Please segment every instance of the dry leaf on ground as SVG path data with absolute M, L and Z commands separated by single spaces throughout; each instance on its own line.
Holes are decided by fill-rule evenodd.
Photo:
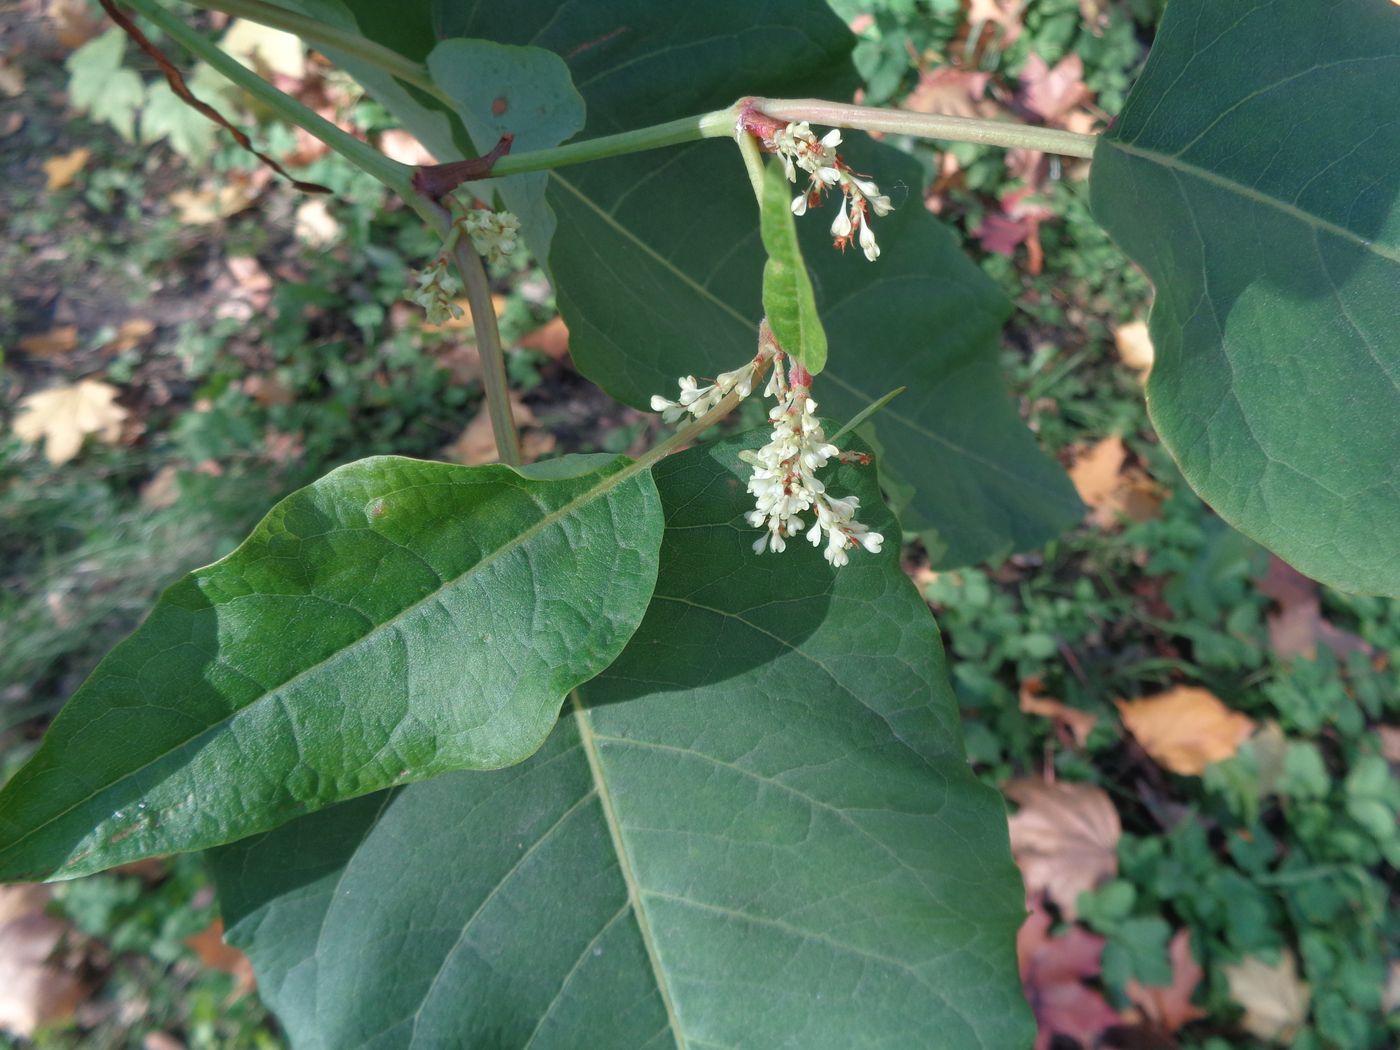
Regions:
M 253 990 L 256 983 L 252 966 L 247 956 L 224 941 L 222 920 L 216 918 L 213 923 L 202 931 L 186 939 L 185 944 L 196 953 L 203 967 L 232 974 L 236 979 L 234 998 L 239 997 Z
M 1322 617 L 1319 587 L 1316 582 L 1304 576 L 1276 556 L 1271 555 L 1267 575 L 1256 582 L 1259 591 L 1275 601 L 1279 607 L 1268 614 L 1267 622 L 1271 647 L 1278 656 L 1287 659 L 1301 656 L 1306 659 L 1315 658 L 1319 642 L 1343 660 L 1352 652 L 1361 652 L 1374 658 L 1376 650 L 1357 635 L 1338 628 Z
M 520 340 L 518 345 L 523 348 L 538 350 L 553 360 L 561 360 L 567 357 L 569 348 L 569 333 L 567 327 L 561 317 L 556 316 L 544 325 L 529 333 Z
M 71 184 L 78 173 L 83 170 L 91 155 L 90 151 L 82 146 L 66 154 L 57 155 L 44 161 L 42 167 L 46 177 L 46 189 L 51 192 L 66 187 Z
M 9 98 L 16 98 L 25 92 L 25 77 L 22 69 L 13 64 L 4 57 L 0 55 L 0 95 Z
M 125 352 L 134 348 L 155 332 L 156 325 L 150 320 L 142 318 L 130 318 L 121 323 L 114 339 L 103 347 L 104 350 L 115 353 Z
M 1093 93 L 1083 82 L 1083 61 L 1077 53 L 1072 53 L 1050 68 L 1038 54 L 1031 52 L 1021 73 L 1017 101 L 1024 110 L 1051 126 L 1062 126 L 1073 111 L 1093 98 Z
M 205 225 L 215 223 L 249 207 L 257 197 L 261 187 L 252 181 L 232 181 L 216 188 L 204 188 L 197 190 L 179 190 L 170 194 L 169 201 L 175 209 L 179 221 L 187 225 Z
M 31 355 L 41 357 L 50 357 L 65 354 L 76 348 L 78 341 L 78 330 L 76 325 L 62 325 L 45 332 L 31 335 L 21 338 L 18 343 L 18 349 Z
M 106 22 L 97 12 L 94 5 L 90 5 L 89 0 L 47 0 L 45 12 L 54 29 L 57 40 L 65 48 L 76 49 L 103 31 Z
M 1135 979 L 1128 980 L 1124 990 L 1129 999 L 1138 1007 L 1145 1019 L 1158 1029 L 1172 1033 L 1194 1020 L 1204 1017 L 1207 1013 L 1191 1003 L 1192 994 L 1204 976 L 1204 971 L 1192 954 L 1189 931 L 1184 928 L 1175 934 L 1170 944 L 1168 953 L 1173 975 L 1172 984 L 1165 986 L 1144 986 Z
M 1048 717 L 1069 730 L 1079 746 L 1083 747 L 1097 722 L 1097 716 L 1093 713 L 1073 708 L 1058 699 L 1042 695 L 1043 683 L 1039 676 L 1030 676 L 1021 684 L 1019 692 L 1019 705 L 1023 712 Z
M 106 443 L 114 443 L 120 439 L 122 421 L 128 416 L 127 411 L 115 403 L 118 391 L 109 384 L 89 379 L 70 385 L 55 387 L 28 395 L 19 402 L 20 410 L 13 423 L 13 432 L 24 441 L 34 443 L 44 440 L 46 458 L 55 466 L 68 462 L 78 453 L 86 436 L 92 433 Z
M 327 246 L 333 243 L 339 238 L 341 229 L 340 224 L 330 212 L 325 201 L 314 198 L 301 203 L 296 210 L 294 232 L 299 240 L 311 247 L 318 248 Z
M 1207 690 L 1197 687 L 1179 686 L 1160 694 L 1130 701 L 1116 701 L 1125 725 L 1146 751 L 1158 764 L 1175 773 L 1198 776 L 1209 764 L 1232 757 L 1254 730 L 1254 722 L 1243 714 L 1232 710 Z
M 299 81 L 306 77 L 306 48 L 298 36 L 243 19 L 235 19 L 219 43 L 220 48 L 264 75 L 273 74 Z
M 1082 981 L 1100 976 L 1104 938 L 1091 934 L 1077 925 L 1054 939 L 1047 936 L 1051 922 L 1038 894 L 1028 902 L 1030 913 L 1017 935 L 1017 956 L 1024 989 L 1037 1021 L 1036 1050 L 1048 1050 L 1055 1035 L 1068 1036 L 1091 1046 L 1100 1033 L 1121 1021 L 1099 992 L 1085 985 Z
M 415 167 L 435 164 L 436 160 L 417 138 L 408 132 L 401 129 L 390 129 L 380 133 L 378 140 L 379 149 L 389 158 L 404 164 Z
M 1155 349 L 1151 340 L 1147 322 L 1140 320 L 1136 320 L 1120 326 L 1114 330 L 1115 343 L 1121 360 L 1129 367 L 1146 375 L 1150 370 L 1155 360 Z
M 48 887 L 29 885 L 0 886 L 0 1030 L 24 1038 L 30 1037 L 39 1026 L 59 1021 L 69 1016 L 83 997 L 84 990 L 78 978 L 52 959 L 72 927 L 66 923 L 43 912 L 49 897 Z
M 487 409 L 484 402 L 478 413 L 467 426 L 457 440 L 442 450 L 443 457 L 448 461 L 470 465 L 477 465 L 498 462 L 499 454 Z M 535 428 L 538 422 L 532 411 L 513 392 L 511 396 L 512 412 L 516 426 L 524 430 L 521 436 L 522 456 L 525 462 L 532 462 L 553 449 L 555 442 L 553 435 Z
M 1139 524 L 1159 517 L 1163 498 L 1162 489 L 1137 467 L 1122 468 L 1128 454 L 1121 438 L 1115 435 L 1103 439 L 1077 456 L 1069 474 L 1082 501 L 1090 508 L 1089 521 L 1099 528 L 1108 529 L 1116 527 L 1123 518 Z
M 1278 963 L 1270 964 L 1255 956 L 1248 956 L 1236 965 L 1223 967 L 1229 986 L 1231 996 L 1245 1011 L 1241 1024 L 1246 1031 L 1262 1040 L 1288 1042 L 1308 1016 L 1310 1001 L 1310 985 L 1298 977 L 1295 957 L 1290 949 L 1285 948 Z
M 1077 897 L 1117 871 L 1116 848 L 1122 832 L 1119 817 L 1106 793 L 1092 784 L 1049 783 L 1032 777 L 1008 782 L 1003 792 L 1021 807 L 1010 819 L 1011 848 L 1029 895 L 1046 892 L 1068 919 L 1077 918 Z
M 1005 110 L 997 103 L 985 95 L 993 74 L 943 66 L 921 73 L 918 82 L 901 103 L 902 108 L 918 113 L 976 118 L 994 118 L 1005 115 Z
M 966 18 L 968 23 L 973 26 L 985 23 L 989 23 L 1001 26 L 1002 30 L 1001 44 L 1005 48 L 1017 40 L 1023 31 L 1022 12 L 1025 5 L 1024 0 L 969 0 Z

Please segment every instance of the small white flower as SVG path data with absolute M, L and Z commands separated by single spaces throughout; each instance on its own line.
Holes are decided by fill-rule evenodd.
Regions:
M 463 311 L 454 298 L 461 294 L 462 288 L 456 277 L 449 272 L 446 258 L 440 255 L 430 267 L 418 274 L 416 287 L 408 295 L 409 300 L 425 308 L 427 322 L 436 326 L 463 316 Z
M 509 212 L 495 212 L 485 209 L 474 208 L 467 211 L 459 221 L 461 226 L 471 239 L 474 249 L 490 262 L 497 262 L 510 256 L 518 248 L 519 232 L 519 219 Z
M 788 124 L 772 136 L 772 144 L 790 182 L 796 182 L 799 169 L 809 175 L 808 187 L 791 201 L 793 215 L 801 216 L 820 203 L 822 197 L 829 188 L 838 187 L 842 196 L 841 209 L 831 227 L 831 233 L 836 247 L 844 250 L 855 235 L 867 259 L 875 262 L 880 252 L 868 220 L 869 214 L 884 216 L 894 209 L 890 198 L 882 193 L 874 181 L 853 172 L 835 151 L 842 141 L 839 129 L 833 129 L 818 140 L 806 121 Z
M 718 375 L 713 383 L 702 385 L 693 374 L 678 379 L 679 393 L 676 401 L 654 394 L 649 401 L 652 410 L 661 413 L 664 422 L 673 423 L 687 415 L 698 419 L 716 407 L 732 391 L 742 398 L 751 395 L 756 372 L 760 363 L 766 363 L 769 354 L 763 352 L 743 367 Z

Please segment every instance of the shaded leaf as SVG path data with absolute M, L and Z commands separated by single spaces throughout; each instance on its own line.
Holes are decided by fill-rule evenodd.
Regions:
M 1076 918 L 1078 896 L 1117 872 L 1116 848 L 1122 831 L 1119 817 L 1106 793 L 1090 784 L 1048 783 L 1035 777 L 1012 781 L 1003 788 L 1005 794 L 1021 806 L 1010 819 L 1011 847 L 1030 896 L 1045 891 L 1068 919 Z
M 892 537 L 882 552 L 833 571 L 816 548 L 797 543 L 781 556 L 752 553 L 740 439 L 670 457 L 654 469 L 668 519 L 656 595 L 641 627 L 615 664 L 587 686 L 539 755 L 509 770 L 447 777 L 341 806 L 215 854 L 221 899 L 233 938 L 250 952 L 263 990 L 299 1049 L 369 1045 L 655 1048 L 677 1045 L 847 1050 L 856 1046 L 1022 1046 L 1030 1043 L 1029 1016 L 1015 986 L 1012 944 L 1023 898 L 1003 838 L 1000 801 L 971 775 L 960 752 L 955 701 L 947 685 L 936 626 L 900 569 L 897 528 L 880 505 L 869 467 L 839 466 L 826 483 L 859 495 L 873 525 Z
M 1199 687 L 1177 686 L 1163 693 L 1130 701 L 1115 701 L 1124 723 L 1146 752 L 1159 764 L 1173 772 L 1184 775 L 1199 775 L 1209 764 L 1231 757 L 1254 730 L 1254 722 L 1246 716 L 1230 709 L 1208 691 Z
M 27 395 L 19 403 L 19 411 L 12 424 L 13 433 L 25 442 L 36 443 L 43 441 L 46 459 L 55 466 L 66 463 L 78 454 L 86 437 L 92 435 L 109 444 L 119 441 L 122 423 L 128 415 L 127 410 L 116 404 L 117 388 L 97 380 L 85 379 L 74 384 L 54 387 Z
M 1374 119 L 1376 99 L 1389 98 L 1400 75 L 1400 7 L 1374 0 L 1282 0 L 1246 9 L 1209 0 L 1173 0 L 1166 10 L 1148 63 L 1114 126 L 1098 141 L 1090 180 L 1094 213 L 1128 254 L 1144 267 L 1158 289 L 1150 325 L 1157 358 L 1146 389 L 1152 421 L 1192 486 L 1232 525 L 1268 546 L 1304 573 L 1346 590 L 1400 595 L 1400 550 L 1393 538 L 1400 505 L 1396 450 L 1400 445 L 1400 334 L 1392 310 L 1400 291 L 1399 124 Z
M 0 879 L 79 875 L 143 856 L 211 846 L 261 831 L 335 801 L 453 769 L 497 767 L 519 761 L 536 750 L 556 718 L 562 695 L 609 664 L 641 619 L 655 576 L 662 515 L 649 474 L 628 471 L 624 458 L 577 457 L 519 471 L 378 457 L 342 467 L 280 503 L 234 553 L 172 586 L 136 633 L 110 653 L 59 715 L 37 752 L 0 793 Z

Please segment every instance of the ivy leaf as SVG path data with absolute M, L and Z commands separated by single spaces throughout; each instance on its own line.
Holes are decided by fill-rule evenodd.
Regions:
M 963 254 L 955 237 L 906 190 L 925 180 L 918 162 L 899 151 L 852 134 L 842 146 L 849 161 L 891 191 L 898 209 L 876 225 L 882 253 L 878 264 L 833 252 L 822 210 L 797 226 L 833 353 L 816 395 L 826 413 L 846 419 L 896 386 L 911 391 L 879 416 L 880 443 L 887 451 L 882 470 L 911 496 L 901 522 L 922 535 L 937 565 L 966 564 L 1037 545 L 1077 523 L 1082 509 L 1062 469 L 1038 450 L 1009 397 L 998 367 L 998 335 L 1011 303 Z M 618 398 L 640 408 L 684 374 L 713 375 L 740 365 L 754 354 L 764 258 L 750 187 L 732 142 L 710 140 L 553 170 L 546 195 L 558 221 L 548 260 L 579 371 Z M 644 0 L 616 0 L 561 8 L 552 0 L 469 5 L 349 0 L 335 17 L 420 62 L 441 38 L 470 37 L 547 48 L 562 57 L 587 104 L 587 136 L 625 131 L 728 106 L 740 96 L 848 98 L 858 82 L 849 55 L 855 39 L 821 0 L 776 0 L 756 12 L 749 0 L 715 0 L 684 12 Z M 344 55 L 334 55 L 443 160 L 473 151 L 465 133 L 426 97 Z M 328 0 L 297 0 L 300 8 L 318 14 L 329 10 Z
M 1393 312 L 1400 291 L 1399 123 L 1377 117 L 1377 100 L 1391 98 L 1400 75 L 1400 7 L 1375 0 L 1280 0 L 1247 8 L 1205 0 L 1174 0 L 1168 7 L 1148 63 L 1115 126 L 1098 142 L 1090 183 L 1094 213 L 1158 286 L 1150 326 L 1157 357 L 1146 388 L 1153 422 L 1193 487 L 1229 522 L 1311 576 L 1348 591 L 1400 595 L 1400 550 L 1393 537 L 1400 510 L 1400 334 Z
M 826 364 L 828 343 L 817 309 L 813 290 L 797 237 L 796 226 L 790 204 L 793 194 L 781 166 L 771 163 L 765 166 L 764 194 L 761 206 L 760 228 L 767 259 L 763 272 L 762 295 L 763 309 L 779 345 L 803 364 L 812 375 L 819 373 Z
M 802 541 L 780 555 L 755 556 L 746 527 L 742 438 L 672 456 L 653 470 L 668 519 L 657 590 L 644 622 L 614 666 L 585 687 L 541 752 L 521 766 L 490 773 L 456 774 L 329 810 L 213 855 L 230 937 L 251 954 L 262 990 L 299 1050 L 362 1045 L 532 1046 L 802 1048 L 1028 1046 L 1034 1032 L 1015 978 L 1014 938 L 1024 905 L 999 801 L 966 767 L 935 623 L 900 567 L 897 528 L 879 503 L 871 467 L 840 466 L 826 483 L 861 496 L 861 514 L 890 537 L 880 555 L 857 554 L 839 571 Z
M 70 75 L 69 98 L 74 108 L 87 114 L 95 121 L 107 123 L 129 142 L 134 140 L 136 117 L 145 97 L 143 82 L 137 73 L 123 66 L 127 35 L 119 28 L 114 27 L 72 52 L 64 63 Z
M 106 658 L 59 715 L 34 757 L 0 793 L 0 882 L 76 876 L 142 857 L 216 845 L 270 828 L 329 803 L 450 770 L 493 768 L 517 762 L 536 751 L 556 719 L 563 695 L 610 664 L 641 619 L 655 580 L 662 515 L 650 475 L 609 457 L 574 457 L 519 471 L 501 466 L 465 467 L 380 456 L 342 467 L 278 504 L 236 552 L 170 587 L 139 630 Z

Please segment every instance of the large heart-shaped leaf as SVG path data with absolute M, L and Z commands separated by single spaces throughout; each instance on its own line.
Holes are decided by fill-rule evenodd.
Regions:
M 1194 488 L 1234 525 L 1319 580 L 1354 591 L 1400 595 L 1400 455 L 1400 328 L 1395 315 L 1400 296 L 1400 124 L 1389 114 L 1400 79 L 1400 8 L 1383 0 L 1277 0 L 1254 4 L 1172 0 L 1148 62 L 1118 121 L 1095 150 L 1091 182 L 1094 212 L 1128 253 L 1146 268 L 1159 292 L 1150 323 L 1157 359 L 1147 388 L 1152 420 Z
M 955 238 L 920 205 L 920 166 L 894 148 L 859 141 L 846 150 L 852 162 L 893 193 L 899 210 L 876 224 L 883 253 L 876 264 L 832 251 L 824 209 L 798 223 L 832 352 L 816 394 L 828 413 L 848 417 L 897 386 L 910 391 L 878 418 L 887 468 L 914 489 L 903 523 L 922 534 L 938 564 L 964 564 L 1038 544 L 1078 521 L 1081 507 L 1062 469 L 1040 453 L 1016 414 L 997 369 L 997 336 L 1011 304 L 962 253 Z M 579 370 L 620 399 L 641 407 L 685 374 L 715 375 L 753 356 L 765 256 L 752 192 L 733 143 L 709 140 L 557 170 L 550 175 L 547 199 L 559 222 L 548 259 Z M 499 5 L 346 0 L 365 34 L 423 61 L 439 37 L 463 36 L 547 48 L 564 58 L 587 105 L 586 136 L 624 131 L 727 106 L 743 95 L 849 97 L 858 82 L 849 58 L 853 37 L 821 0 L 774 0 L 757 8 L 747 0 L 717 0 L 683 7 L 638 0 L 559 5 L 555 0 L 525 0 Z M 384 100 L 445 160 L 461 141 L 425 100 L 389 83 Z M 346 66 L 373 86 L 388 79 L 342 55 Z M 309 10 L 327 0 L 300 0 Z
M 0 793 L 0 881 L 83 874 L 136 858 L 234 841 L 332 802 L 450 770 L 494 768 L 518 762 L 536 751 L 556 719 L 564 694 L 611 663 L 640 621 L 655 583 L 663 518 L 650 474 L 611 457 L 576 457 L 521 471 L 499 466 L 469 468 L 380 456 L 342 467 L 278 504 L 237 551 L 169 588 L 142 627 L 108 656 L 62 711 L 35 756 Z
M 898 529 L 878 503 L 872 468 L 841 467 L 827 484 L 862 496 L 862 515 L 890 535 L 882 555 L 857 554 L 838 571 L 800 540 L 781 555 L 753 555 L 737 441 L 669 458 L 654 470 L 668 518 L 657 592 L 645 619 L 617 663 L 587 686 L 544 749 L 510 770 L 449 776 L 328 811 L 216 853 L 216 872 L 231 938 L 251 953 L 261 987 L 299 1049 L 336 1047 L 646 1047 L 821 1048 L 1029 1046 L 1033 1032 L 1015 980 L 1014 935 L 1024 909 L 1020 881 L 1009 859 L 1002 803 L 967 770 L 935 624 L 899 565 Z

